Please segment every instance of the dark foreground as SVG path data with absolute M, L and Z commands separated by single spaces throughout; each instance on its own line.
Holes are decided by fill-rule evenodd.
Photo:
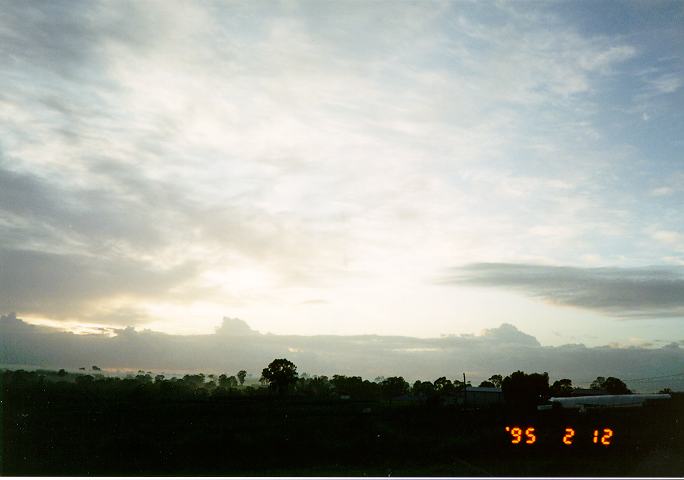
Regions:
M 67 387 L 57 388 L 3 390 L 2 406 L 1 473 L 7 475 L 261 475 L 266 476 L 311 475 L 395 476 L 399 475 L 594 476 L 684 476 L 684 397 L 680 394 L 664 404 L 634 409 L 592 411 L 582 414 L 559 411 L 516 414 L 504 408 L 474 410 L 451 406 L 389 404 L 381 401 L 361 402 L 327 399 L 281 398 L 263 395 L 190 398 L 147 394 L 144 389 L 114 396 Z M 535 427 L 536 442 L 512 445 L 506 426 Z M 612 428 L 614 435 L 609 446 L 592 443 L 593 429 Z M 561 440 L 567 426 L 577 431 L 572 445 L 564 445 Z

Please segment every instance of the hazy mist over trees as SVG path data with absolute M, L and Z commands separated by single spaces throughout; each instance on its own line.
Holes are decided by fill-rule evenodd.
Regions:
M 30 325 L 13 315 L 4 315 L 0 321 L 0 364 L 75 368 L 85 365 L 95 365 L 103 369 L 139 369 L 165 371 L 237 372 L 242 369 L 257 373 L 274 358 L 288 358 L 296 364 L 300 373 L 361 375 L 365 378 L 400 375 L 412 383 L 417 379 L 446 377 L 455 378 L 465 372 L 475 386 L 486 379 L 498 386 L 501 378 L 489 378 L 492 373 L 520 369 L 526 371 L 548 371 L 552 381 L 569 377 L 575 385 L 589 385 L 597 376 L 609 374 L 626 380 L 662 376 L 663 372 L 680 373 L 676 368 L 684 363 L 684 349 L 676 341 L 662 348 L 629 347 L 619 348 L 610 346 L 589 348 L 580 344 L 555 347 L 543 346 L 533 337 L 508 324 L 486 331 L 481 335 L 459 335 L 436 338 L 422 338 L 367 335 L 351 336 L 297 336 L 260 334 L 238 319 L 225 319 L 223 325 L 212 335 L 170 335 L 147 330 L 139 332 L 131 328 L 119 329 L 112 333 L 77 335 L 47 327 Z M 655 391 L 663 387 L 681 388 L 682 376 L 628 384 L 637 391 Z M 237 373 L 237 382 L 242 383 L 245 379 Z M 233 382 L 219 377 L 218 382 Z

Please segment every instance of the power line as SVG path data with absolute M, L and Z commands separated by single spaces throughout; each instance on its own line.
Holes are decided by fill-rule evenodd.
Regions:
M 628 379 L 622 380 L 625 382 L 636 382 L 652 380 L 667 378 L 671 378 L 680 376 L 684 376 L 684 372 L 680 372 L 675 374 L 659 376 L 647 377 L 632 379 Z M 588 379 L 581 379 L 576 381 L 579 383 L 585 383 L 593 381 Z
M 640 378 L 636 379 L 629 379 L 623 381 L 627 382 L 636 382 L 650 380 L 658 379 L 675 377 L 684 375 L 684 372 L 683 372 L 675 374 L 659 376 L 649 377 Z

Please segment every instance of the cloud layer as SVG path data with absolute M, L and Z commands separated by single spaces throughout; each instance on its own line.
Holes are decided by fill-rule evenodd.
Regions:
M 453 269 L 451 274 L 444 279 L 446 283 L 492 287 L 513 290 L 557 304 L 595 310 L 623 318 L 656 318 L 669 317 L 684 318 L 684 267 L 607 268 L 586 268 L 521 264 L 481 263 Z
M 17 311 L 31 323 L 113 327 L 129 323 L 177 333 L 207 333 L 224 313 L 251 319 L 263 331 L 332 333 L 380 332 L 422 336 L 477 325 L 480 329 L 508 320 L 509 305 L 468 303 L 467 290 L 436 289 L 430 279 L 445 266 L 473 262 L 546 263 L 586 267 L 684 264 L 681 136 L 684 107 L 681 2 L 661 2 L 644 12 L 638 3 L 596 11 L 585 4 L 468 2 L 272 3 L 246 2 L 56 2 L 8 2 L 0 19 L 0 271 L 0 311 Z M 646 294 L 647 314 L 678 315 L 679 308 L 659 285 L 664 303 L 658 307 L 656 290 Z M 603 288 L 608 298 L 594 310 L 622 316 L 614 290 L 630 288 L 631 277 Z M 593 300 L 555 291 L 543 294 L 561 303 L 590 304 Z M 574 320 L 591 333 L 594 318 Z
M 570 378 L 577 384 L 588 384 L 597 376 L 618 376 L 624 379 L 637 379 L 680 373 L 684 360 L 684 339 L 656 348 L 632 347 L 628 348 L 604 347 L 588 348 L 580 344 L 551 347 L 542 346 L 535 338 L 508 324 L 483 331 L 481 335 L 459 335 L 422 339 L 412 337 L 367 335 L 355 336 L 303 336 L 258 334 L 240 319 L 224 319 L 223 325 L 215 334 L 182 336 L 164 334 L 147 330 L 138 332 L 130 328 L 116 330 L 113 337 L 107 333 L 82 335 L 61 332 L 55 329 L 28 325 L 11 314 L 0 319 L 0 363 L 73 368 L 95 364 L 106 369 L 152 369 L 170 372 L 198 371 L 213 372 L 234 372 L 243 368 L 255 376 L 274 358 L 286 357 L 296 363 L 300 372 L 331 375 L 336 374 L 358 375 L 372 379 L 378 376 L 401 375 L 409 379 L 433 379 L 443 376 L 459 378 L 464 371 L 470 380 L 477 383 L 495 373 L 507 374 L 517 369 L 528 371 L 548 371 L 553 379 Z M 638 380 L 630 384 L 632 388 L 647 391 L 665 386 L 684 388 L 684 375 L 665 379 Z

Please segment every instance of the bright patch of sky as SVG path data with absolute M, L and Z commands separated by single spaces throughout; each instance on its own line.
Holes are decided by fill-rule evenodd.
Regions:
M 71 327 L 131 325 L 184 334 L 210 332 L 226 316 L 243 318 L 256 330 L 287 334 L 380 334 L 428 337 L 450 332 L 468 333 L 510 322 L 547 344 L 627 342 L 635 338 L 652 340 L 681 333 L 681 284 L 684 261 L 684 80 L 683 2 L 228 2 L 137 2 L 110 4 L 91 2 L 4 2 L 0 19 L 0 289 L 0 312 L 17 311 L 26 321 Z M 603 309 L 588 301 L 559 302 L 526 284 L 522 290 L 488 278 L 486 285 L 440 282 L 453 268 L 486 263 L 575 267 L 577 289 L 595 280 L 593 267 L 609 267 L 612 275 L 634 278 L 643 266 L 661 266 L 643 285 L 651 303 L 661 298 L 666 309 L 649 309 L 643 318 L 630 316 L 630 301 Z M 625 284 L 612 277 L 603 287 L 619 298 Z

